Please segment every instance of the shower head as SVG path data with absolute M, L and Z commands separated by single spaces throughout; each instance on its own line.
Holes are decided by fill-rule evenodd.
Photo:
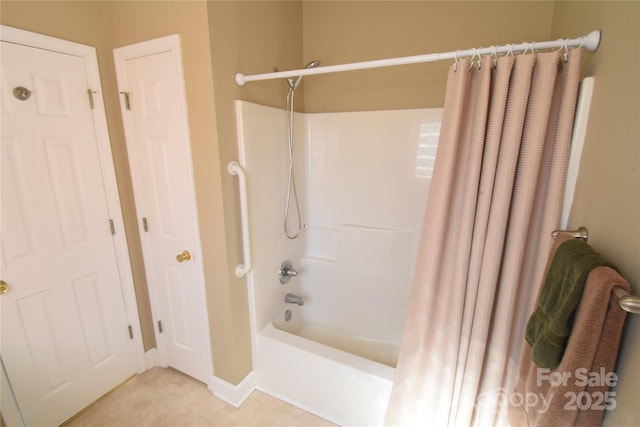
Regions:
M 291 91 L 295 91 L 299 85 L 301 81 L 303 76 L 302 75 L 297 77 L 295 81 L 294 82 L 291 78 L 287 78 L 290 88 Z M 320 61 L 318 60 L 314 60 L 310 62 L 304 67 L 305 69 L 314 68 L 318 67 L 320 65 Z
M 319 66 L 321 62 L 319 61 L 321 60 L 314 60 L 310 62 L 304 67 L 306 69 L 311 68 L 315 68 Z

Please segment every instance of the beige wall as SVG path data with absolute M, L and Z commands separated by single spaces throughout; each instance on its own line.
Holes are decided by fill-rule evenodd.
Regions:
M 574 203 L 569 222 L 570 227 L 587 226 L 590 233 L 589 242 L 612 261 L 629 281 L 636 295 L 640 294 L 640 2 L 601 1 L 597 2 L 557 2 L 555 6 L 551 38 L 582 35 L 594 29 L 602 30 L 602 42 L 597 52 L 586 57 L 583 74 L 595 76 L 594 92 Z M 618 373 L 621 377 L 616 396 L 618 407 L 607 419 L 609 425 L 618 426 L 637 425 L 640 420 L 640 407 L 638 403 L 640 376 L 640 315 L 629 315 L 618 361 Z
M 228 298 L 214 306 L 210 305 L 210 311 L 227 310 L 226 318 L 231 322 L 226 329 L 229 340 L 238 340 L 238 346 L 242 346 L 246 352 L 243 356 L 247 358 L 251 356 L 249 339 L 243 335 L 248 328 L 246 280 L 236 278 L 233 272 L 237 264 L 243 261 L 241 240 L 238 179 L 226 173 L 226 166 L 230 160 L 238 160 L 238 152 L 234 100 L 239 99 L 285 108 L 286 86 L 284 81 L 270 81 L 260 85 L 253 85 L 240 88 L 234 82 L 235 72 L 242 71 L 246 73 L 272 71 L 275 66 L 282 70 L 300 67 L 302 59 L 301 31 L 302 27 L 300 2 L 259 2 L 214 1 L 208 3 L 208 14 L 213 67 L 213 78 L 218 128 L 218 136 L 220 155 L 220 164 L 224 171 L 222 178 L 228 262 L 226 266 L 229 278 Z M 237 381 L 241 380 L 248 370 L 237 372 Z M 232 358 L 240 356 L 229 353 L 225 356 Z M 250 365 L 250 359 L 243 366 Z
M 449 51 L 507 43 L 547 39 L 551 26 L 553 2 L 533 2 L 383 1 L 305 1 L 303 5 L 304 61 L 320 59 L 323 66 L 353 62 Z M 443 106 L 447 72 L 450 62 L 440 62 L 324 75 L 306 79 L 302 86 L 305 93 L 305 108 L 306 112 L 339 111 L 438 107 Z

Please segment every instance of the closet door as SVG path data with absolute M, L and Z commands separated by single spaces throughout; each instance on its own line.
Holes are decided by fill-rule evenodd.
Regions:
M 140 218 L 139 226 L 146 273 L 149 284 L 160 364 L 173 367 L 207 384 L 211 374 L 203 274 L 191 157 L 189 133 L 179 40 L 178 36 L 170 36 L 120 48 L 114 51 L 119 90 L 122 96 L 121 107 L 137 212 Z

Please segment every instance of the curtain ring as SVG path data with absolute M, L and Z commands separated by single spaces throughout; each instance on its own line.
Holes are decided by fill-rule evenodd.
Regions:
M 473 53 L 470 60 L 469 69 L 470 71 L 473 67 L 473 61 L 476 56 L 477 49 L 474 48 L 473 51 Z
M 457 72 L 458 60 L 459 50 L 456 50 L 455 55 L 454 57 L 455 61 L 453 66 L 454 72 Z
M 534 53 L 535 53 L 536 49 L 535 48 L 535 44 L 536 42 L 535 41 L 530 43 L 531 48 L 531 52 Z
M 564 42 L 564 47 L 563 62 L 566 63 L 568 62 L 568 51 L 569 53 L 568 45 L 569 39 L 565 39 Z
M 584 41 L 584 37 L 581 36 L 577 39 L 579 40 L 579 44 L 578 48 L 582 48 L 583 46 Z
M 507 54 L 513 56 L 514 56 L 513 48 L 513 44 L 508 44 L 507 47 L 508 45 L 508 50 Z
M 479 71 L 482 67 L 481 63 L 482 61 L 482 57 L 481 53 L 482 47 L 481 47 L 477 49 L 477 57 L 478 55 L 477 63 L 477 67 Z
M 493 57 L 494 55 L 493 63 L 493 67 L 496 68 L 497 68 L 498 59 L 497 46 L 494 45 L 493 48 Z
M 524 41 L 525 48 L 522 54 L 525 55 L 528 53 L 530 46 L 530 45 L 525 42 Z

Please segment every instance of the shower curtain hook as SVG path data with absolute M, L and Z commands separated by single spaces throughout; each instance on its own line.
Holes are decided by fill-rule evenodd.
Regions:
M 494 45 L 493 48 L 493 57 L 494 55 L 493 63 L 493 67 L 496 68 L 497 68 L 498 59 L 497 46 Z
M 473 48 L 473 53 L 470 59 L 469 69 L 470 71 L 473 67 L 473 62 L 476 55 L 476 50 L 477 49 Z
M 506 45 L 508 46 L 508 50 L 507 54 L 511 56 L 514 56 L 513 48 L 513 44 L 509 43 L 511 44 Z
M 482 51 L 482 47 L 481 47 L 477 49 L 477 57 L 478 55 L 477 63 L 477 67 L 479 71 L 482 67 L 482 63 L 481 65 L 482 60 L 482 56 L 481 51 Z
M 568 45 L 569 39 L 564 39 L 564 48 L 563 61 L 564 63 L 568 62 L 568 51 L 569 53 Z
M 454 57 L 455 61 L 453 66 L 454 72 L 457 72 L 458 58 L 459 60 L 458 56 L 460 51 L 458 50 L 456 50 Z

